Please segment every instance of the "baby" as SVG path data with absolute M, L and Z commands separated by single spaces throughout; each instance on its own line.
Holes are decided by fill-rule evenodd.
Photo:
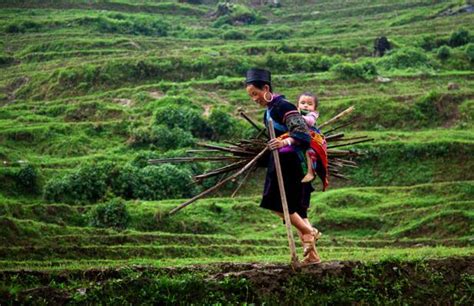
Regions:
M 316 96 L 307 92 L 303 92 L 298 98 L 297 107 L 309 128 L 314 131 L 317 131 L 315 125 L 316 121 L 319 117 L 319 113 L 317 111 L 318 104 L 318 100 Z M 315 178 L 313 164 L 314 161 L 312 157 L 314 157 L 310 154 L 310 150 L 307 150 L 305 154 L 306 154 L 307 168 L 307 172 L 305 176 L 301 182 L 304 183 L 310 182 Z

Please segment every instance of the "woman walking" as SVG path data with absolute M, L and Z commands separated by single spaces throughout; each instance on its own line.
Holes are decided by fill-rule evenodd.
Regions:
M 310 135 L 307 125 L 295 106 L 286 100 L 284 96 L 273 94 L 270 71 L 254 68 L 247 71 L 246 80 L 246 90 L 253 101 L 266 108 L 264 120 L 266 126 L 269 118 L 273 120 L 277 138 L 270 141 L 268 145 L 271 150 L 279 150 L 280 159 L 291 224 L 295 226 L 302 240 L 304 249 L 303 264 L 310 264 L 322 262 L 316 249 L 315 242 L 320 236 L 319 232 L 313 228 L 307 219 L 307 211 L 310 199 L 310 195 L 313 190 L 311 183 L 305 183 L 301 182 L 305 175 L 302 165 L 305 161 L 299 158 L 310 145 Z M 273 212 L 282 218 L 283 212 L 274 161 L 271 155 L 267 166 L 267 171 L 262 200 L 260 206 Z

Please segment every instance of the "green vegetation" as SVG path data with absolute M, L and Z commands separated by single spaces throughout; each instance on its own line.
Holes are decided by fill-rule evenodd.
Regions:
M 0 304 L 61 302 L 82 303 L 257 303 L 289 303 L 296 295 L 310 301 L 316 294 L 322 304 L 413 304 L 436 299 L 438 304 L 472 304 L 472 274 L 458 271 L 471 271 L 473 251 L 474 156 L 474 29 L 473 14 L 462 10 L 467 1 L 350 1 L 280 1 L 280 5 L 262 4 L 258 1 L 151 1 L 112 0 L 108 1 L 6 1 L 0 3 L 0 233 Z M 301 92 L 312 91 L 319 97 L 320 124 L 354 104 L 351 125 L 340 131 L 351 137 L 367 135 L 375 141 L 351 147 L 363 155 L 356 159 L 359 167 L 346 170 L 349 181 L 331 177 L 329 190 L 323 193 L 317 180 L 310 210 L 310 221 L 325 234 L 318 244 L 323 261 L 347 260 L 348 275 L 333 274 L 335 267 L 293 277 L 283 273 L 285 291 L 271 291 L 273 284 L 249 277 L 232 276 L 249 269 L 247 262 L 282 265 L 289 260 L 285 231 L 278 218 L 258 207 L 264 176 L 263 168 L 247 179 L 236 198 L 230 198 L 239 180 L 171 217 L 166 212 L 221 179 L 195 184 L 191 177 L 221 164 L 200 163 L 148 165 L 148 159 L 182 156 L 200 142 L 222 142 L 256 135 L 256 131 L 238 115 L 241 109 L 260 124 L 263 110 L 248 97 L 241 83 L 246 70 L 255 66 L 271 69 L 275 91 L 294 101 Z M 386 35 L 392 48 L 381 57 L 374 57 L 374 39 Z M 227 269 L 216 262 L 237 263 Z M 97 267 L 108 267 L 98 274 Z M 323 128 L 327 131 L 339 124 Z

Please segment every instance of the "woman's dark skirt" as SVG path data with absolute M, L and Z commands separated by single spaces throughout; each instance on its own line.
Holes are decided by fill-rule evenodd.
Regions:
M 314 190 L 310 183 L 300 183 L 304 175 L 300 161 L 296 153 L 292 152 L 279 154 L 281 167 L 284 180 L 284 184 L 288 206 L 289 213 L 292 214 L 296 212 L 303 218 L 307 218 L 307 212 L 309 205 L 311 192 Z M 273 155 L 270 154 L 262 199 L 260 207 L 277 212 L 283 213 L 279 188 L 274 162 Z

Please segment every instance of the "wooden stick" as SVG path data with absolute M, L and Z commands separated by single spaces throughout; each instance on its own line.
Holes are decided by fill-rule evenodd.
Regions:
M 203 143 L 197 143 L 198 146 L 206 147 L 206 148 L 218 150 L 226 152 L 244 154 L 249 154 L 253 155 L 254 153 L 255 152 L 250 152 L 239 148 L 233 149 L 235 148 L 222 147 L 214 145 Z
M 346 138 L 342 138 L 332 139 L 331 142 L 335 142 L 346 141 L 353 140 L 366 139 L 369 137 L 367 136 L 360 136 L 358 137 Z M 335 135 L 337 135 L 336 133 Z M 327 141 L 327 138 L 326 139 Z
M 241 110 L 240 114 L 243 118 L 247 120 L 256 130 L 260 132 L 262 129 L 262 128 L 258 126 L 255 122 L 242 111 Z
M 350 125 L 354 123 L 357 120 L 352 120 L 348 122 L 334 128 L 325 132 L 321 132 L 325 135 L 329 135 L 328 134 L 339 129 Z
M 259 131 L 258 136 L 257 134 L 256 138 L 260 138 L 263 134 L 267 139 L 268 137 L 268 133 L 267 135 L 266 130 L 265 128 L 261 128 L 249 117 L 242 111 L 241 110 L 240 114 L 243 118 L 247 120 L 253 127 Z
M 346 165 L 350 165 L 357 166 L 357 163 L 353 161 L 352 161 L 338 158 L 334 158 L 334 160 L 342 163 Z
M 218 153 L 222 152 L 220 150 L 206 149 L 189 149 L 191 150 L 187 150 L 186 153 L 192 154 L 199 153 Z
M 239 184 L 232 194 L 231 197 L 232 198 L 234 198 L 240 189 L 247 180 L 248 176 L 253 172 L 256 167 L 255 165 L 250 169 L 248 170 L 246 174 L 243 178 L 239 183 Z
M 233 163 L 220 168 L 215 169 L 203 174 L 194 176 L 194 177 L 196 180 L 200 180 L 214 176 L 237 169 L 244 165 L 247 162 L 245 161 L 238 161 L 240 162 Z
M 356 144 L 361 143 L 372 141 L 375 139 L 365 139 L 363 140 L 355 141 L 347 143 L 340 144 L 332 146 L 328 146 L 328 150 L 330 148 L 333 148 L 345 146 L 352 145 Z
M 333 149 L 329 149 L 327 150 L 328 156 L 357 156 L 360 155 L 356 152 L 349 150 L 341 150 Z
M 350 113 L 354 110 L 354 106 L 352 106 L 337 115 L 331 119 L 327 121 L 320 125 L 319 126 L 318 128 L 321 128 L 334 122 L 339 120 L 344 116 Z
M 259 138 L 263 136 L 268 139 L 268 137 L 264 129 L 263 129 L 257 134 L 256 138 Z
M 283 177 L 280 162 L 278 150 L 273 150 L 272 152 L 277 176 L 280 194 L 281 198 L 281 202 L 284 214 L 284 218 L 287 231 L 288 240 L 291 254 L 291 263 L 293 267 L 297 267 L 299 263 L 296 251 L 295 244 L 292 230 L 287 201 L 284 185 Z M 268 124 L 270 139 L 275 139 L 275 133 L 273 124 L 273 120 L 269 117 Z
M 326 141 L 335 141 L 333 140 L 338 139 L 344 137 L 344 133 L 339 133 L 337 134 L 336 134 L 325 137 Z
M 268 149 L 266 146 L 260 153 L 256 156 L 240 170 L 234 174 L 226 178 L 217 184 L 211 187 L 178 206 L 170 211 L 169 214 L 171 215 L 206 195 L 219 188 L 226 183 L 231 180 L 237 177 L 243 173 L 251 167 L 265 154 Z
M 198 162 L 196 161 L 222 161 L 237 160 L 241 160 L 248 159 L 248 157 L 242 156 L 209 156 L 207 157 L 180 157 L 172 158 L 156 159 L 152 159 L 148 160 L 149 165 L 150 164 L 171 163 L 187 162 L 190 161 Z
M 343 179 L 348 180 L 349 180 L 349 178 L 345 176 L 331 172 L 329 174 L 332 176 Z

